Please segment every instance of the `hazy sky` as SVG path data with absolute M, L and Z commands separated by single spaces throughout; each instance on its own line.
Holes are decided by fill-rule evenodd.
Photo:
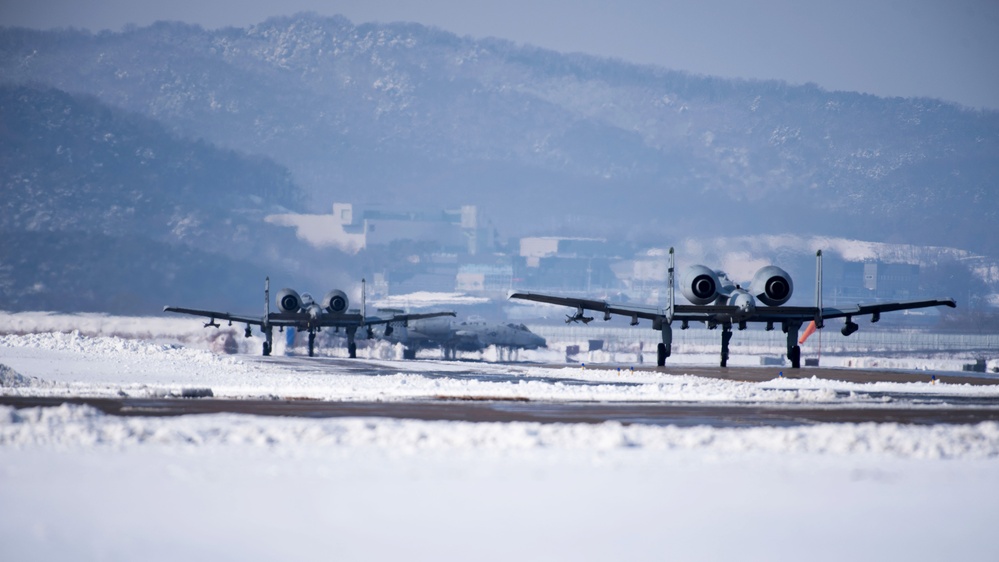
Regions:
M 356 23 L 414 21 L 472 37 L 494 36 L 566 52 L 582 52 L 709 75 L 784 80 L 795 85 L 812 81 L 825 89 L 859 91 L 884 96 L 929 96 L 972 106 L 999 109 L 999 0 L 698 0 L 509 0 L 484 2 L 476 0 L 91 0 L 0 0 L 0 25 L 45 28 L 74 26 L 94 30 L 118 30 L 127 23 L 146 25 L 157 20 L 174 20 L 199 24 L 208 28 L 252 25 L 272 16 L 311 11 L 326 15 L 342 14 Z

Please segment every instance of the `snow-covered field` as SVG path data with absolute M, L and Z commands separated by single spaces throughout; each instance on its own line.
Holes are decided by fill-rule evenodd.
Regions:
M 796 427 L 686 428 L 637 425 L 434 422 L 377 418 L 306 419 L 227 415 L 157 418 L 108 416 L 84 405 L 0 411 L 0 559 L 328 559 L 351 560 L 394 559 L 819 559 L 995 560 L 999 552 L 992 535 L 999 518 L 999 424 L 912 426 L 889 424 L 822 424 Z M 210 388 L 216 397 L 263 397 L 347 400 L 407 400 L 439 397 L 526 398 L 530 400 L 689 401 L 888 407 L 875 393 L 976 396 L 984 400 L 999 399 L 999 387 L 914 383 L 859 384 L 811 379 L 746 383 L 644 372 L 371 359 L 380 375 L 359 374 L 326 360 L 321 368 L 214 353 L 156 341 L 48 333 L 0 336 L 0 393 L 9 396 L 166 396 L 191 387 Z

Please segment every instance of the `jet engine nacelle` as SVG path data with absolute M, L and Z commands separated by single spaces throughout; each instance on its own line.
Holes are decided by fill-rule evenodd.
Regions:
M 322 301 L 322 308 L 333 314 L 341 314 L 347 311 L 349 304 L 348 296 L 342 291 L 333 289 L 326 294 Z
M 296 291 L 288 288 L 284 288 L 277 294 L 276 299 L 277 305 L 281 313 L 287 313 L 298 312 L 302 306 L 302 299 Z
M 776 266 L 771 265 L 762 268 L 756 272 L 750 286 L 755 297 L 768 306 L 780 306 L 789 300 L 793 291 L 793 283 L 787 272 Z
M 716 272 L 702 265 L 688 267 L 681 279 L 681 291 L 685 298 L 694 305 L 707 305 L 713 303 L 718 297 L 720 293 L 720 282 Z

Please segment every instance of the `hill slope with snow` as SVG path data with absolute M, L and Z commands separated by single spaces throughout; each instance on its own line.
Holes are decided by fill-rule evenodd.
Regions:
M 997 255 L 999 245 L 988 229 L 999 213 L 994 186 L 999 178 L 999 115 L 926 99 L 890 99 L 781 83 L 718 79 L 580 55 L 565 55 L 495 39 L 475 40 L 412 24 L 355 24 L 343 18 L 300 14 L 247 27 L 210 30 L 170 22 L 113 32 L 0 30 L 0 67 L 7 82 L 44 84 L 71 92 L 92 94 L 107 104 L 150 116 L 179 133 L 249 153 L 264 154 L 289 168 L 320 210 L 334 200 L 374 204 L 387 201 L 420 209 L 442 200 L 481 205 L 514 236 L 556 228 L 644 240 L 687 231 L 751 234 L 794 231 L 876 240 L 952 246 Z

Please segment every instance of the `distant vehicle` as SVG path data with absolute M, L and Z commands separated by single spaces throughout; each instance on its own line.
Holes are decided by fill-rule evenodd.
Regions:
M 389 335 L 388 339 L 399 342 L 406 346 L 404 358 L 414 359 L 419 349 L 432 348 L 441 348 L 445 359 L 454 359 L 458 351 L 476 352 L 495 345 L 501 354 L 505 351 L 510 356 L 514 350 L 527 349 L 535 349 L 546 347 L 545 339 L 533 333 L 522 324 L 487 322 L 481 319 L 471 318 L 460 322 L 449 318 L 433 318 L 410 321 L 405 329 L 396 329 Z M 402 312 L 392 310 L 388 312 Z
M 662 343 L 658 344 L 657 364 L 662 367 L 671 353 L 673 320 L 681 321 L 681 329 L 687 329 L 690 321 L 702 321 L 710 330 L 722 326 L 721 351 L 721 367 L 727 366 L 732 327 L 744 330 L 748 322 L 764 322 L 769 332 L 778 322 L 787 336 L 787 356 L 793 368 L 800 368 L 799 331 L 804 322 L 812 322 L 805 336 L 812 330 L 824 328 L 824 320 L 832 318 L 846 318 L 841 333 L 846 337 L 860 329 L 852 317 L 871 314 L 871 322 L 878 322 L 883 312 L 941 306 L 957 307 L 953 299 L 918 300 L 839 307 L 822 307 L 822 251 L 816 253 L 816 301 L 814 307 L 783 306 L 791 297 L 794 288 L 790 276 L 781 268 L 771 265 L 759 269 L 750 284 L 745 288 L 732 282 L 724 272 L 697 265 L 689 267 L 681 279 L 681 291 L 692 305 L 674 305 L 674 249 L 670 248 L 667 281 L 668 302 L 664 308 L 626 304 L 617 304 L 603 301 L 529 293 L 514 293 L 511 298 L 576 307 L 576 314 L 568 315 L 566 322 L 589 322 L 594 319 L 583 315 L 586 310 L 602 312 L 606 321 L 614 314 L 629 316 L 634 327 L 641 319 L 651 319 L 653 328 L 662 332 Z
M 362 299 L 360 312 L 348 310 L 349 300 L 343 291 L 335 289 L 328 291 L 320 303 L 316 303 L 309 293 L 300 293 L 286 287 L 277 293 L 276 300 L 279 312 L 270 313 L 269 281 L 268 277 L 265 281 L 264 316 L 235 315 L 231 313 L 166 306 L 163 311 L 209 317 L 209 322 L 205 326 L 220 327 L 214 320 L 227 320 L 231 326 L 233 322 L 246 324 L 244 337 L 251 337 L 251 325 L 260 326 L 261 333 L 265 336 L 262 355 L 267 356 L 272 352 L 273 327 L 277 327 L 281 332 L 287 327 L 308 332 L 308 353 L 310 357 L 314 356 L 316 333 L 323 328 L 344 329 L 347 336 L 349 358 L 356 358 L 356 346 L 355 337 L 358 329 L 365 329 L 369 337 L 373 336 L 373 326 L 385 325 L 388 335 L 393 331 L 389 324 L 405 325 L 414 320 L 456 315 L 453 311 L 412 314 L 396 314 L 386 318 L 365 316 L 364 280 L 362 280 Z

